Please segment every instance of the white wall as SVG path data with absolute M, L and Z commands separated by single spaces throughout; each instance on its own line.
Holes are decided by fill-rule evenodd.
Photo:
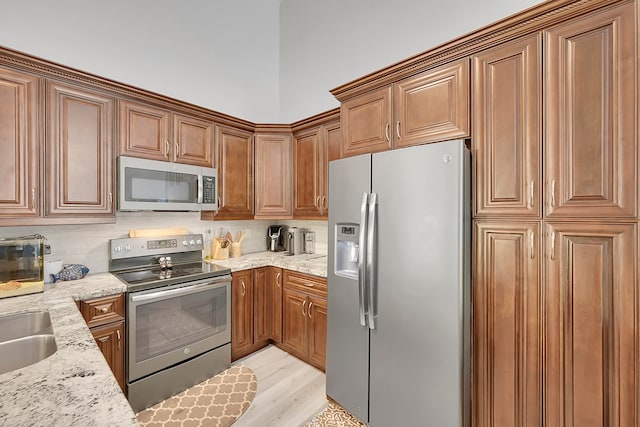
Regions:
M 3 0 L 0 9 L 0 45 L 135 86 L 248 120 L 264 122 L 277 122 L 279 118 L 278 58 L 279 20 L 277 0 Z
M 468 33 L 539 3 L 541 0 L 448 0 L 444 1 L 406 0 L 282 0 L 280 14 L 280 87 L 281 121 L 291 122 L 340 106 L 329 90 Z

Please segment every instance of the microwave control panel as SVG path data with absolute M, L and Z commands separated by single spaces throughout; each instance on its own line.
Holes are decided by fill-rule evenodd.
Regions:
M 215 177 L 209 176 L 202 176 L 203 188 L 203 197 L 202 204 L 215 204 L 217 200 L 216 191 L 215 181 Z

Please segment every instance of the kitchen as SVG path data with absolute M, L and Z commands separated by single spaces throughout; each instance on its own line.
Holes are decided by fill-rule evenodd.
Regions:
M 491 251 L 502 251 L 491 256 L 481 257 L 474 264 L 477 283 L 502 283 L 505 280 L 523 281 L 522 273 L 513 273 L 491 264 L 495 259 L 505 259 L 506 256 L 513 260 L 515 251 L 523 251 L 531 256 L 525 260 L 513 261 L 514 265 L 519 265 L 520 271 L 525 272 L 527 283 L 533 283 L 527 288 L 530 293 L 525 295 L 517 295 L 517 301 L 522 311 L 517 312 L 517 318 L 521 319 L 524 317 L 530 320 L 527 322 L 527 327 L 530 328 L 530 336 L 536 336 L 534 332 L 541 326 L 541 316 L 535 315 L 542 307 L 536 292 L 542 292 L 543 283 L 546 283 L 544 296 L 560 298 L 560 295 L 555 296 L 555 287 L 548 287 L 557 280 L 555 274 L 560 277 L 562 270 L 555 270 L 552 258 L 544 261 L 545 268 L 542 268 L 542 261 L 535 255 L 542 251 L 550 252 L 558 256 L 552 249 L 564 247 L 561 243 L 575 246 L 586 251 L 590 246 L 580 246 L 581 243 L 590 240 L 597 245 L 611 240 L 617 254 L 623 254 L 622 260 L 634 253 L 636 245 L 637 191 L 635 186 L 623 184 L 635 181 L 623 178 L 635 173 L 637 161 L 634 147 L 630 153 L 627 147 L 634 144 L 627 143 L 620 146 L 607 145 L 608 162 L 619 161 L 619 163 L 606 163 L 607 174 L 618 173 L 616 180 L 602 184 L 602 188 L 596 188 L 593 181 L 588 181 L 584 170 L 577 170 L 578 175 L 574 176 L 573 186 L 561 186 L 560 173 L 568 173 L 560 168 L 572 168 L 569 165 L 561 162 L 562 153 L 555 156 L 552 146 L 545 148 L 545 177 L 536 170 L 541 167 L 540 152 L 543 151 L 539 140 L 541 130 L 527 128 L 530 132 L 525 146 L 514 151 L 509 151 L 511 147 L 503 143 L 501 150 L 494 152 L 491 151 L 495 147 L 488 146 L 485 151 L 492 154 L 475 160 L 481 167 L 477 171 L 489 174 L 476 177 L 487 184 L 475 189 L 476 207 L 474 209 L 478 219 L 475 230 L 477 246 L 475 249 L 480 255 Z M 486 21 L 471 23 L 463 19 L 450 20 L 457 25 L 468 25 L 468 28 L 454 28 L 454 24 L 437 32 L 440 39 L 433 39 L 435 32 L 425 27 L 421 30 L 415 27 L 410 29 L 411 25 L 400 26 L 397 34 L 388 34 L 374 49 L 371 46 L 368 50 L 364 46 L 361 50 L 364 64 L 353 64 L 353 67 L 342 71 L 344 74 L 332 78 L 331 73 L 318 73 L 316 69 L 313 73 L 294 73 L 292 70 L 284 68 L 281 71 L 285 81 L 290 82 L 291 87 L 283 88 L 283 94 L 279 98 L 283 113 L 282 117 L 269 117 L 273 109 L 263 106 L 264 116 L 262 116 L 258 112 L 245 114 L 232 103 L 241 101 L 235 92 L 225 98 L 225 90 L 229 88 L 223 88 L 213 93 L 221 93 L 215 102 L 228 98 L 231 105 L 228 108 L 216 105 L 210 106 L 212 109 L 243 118 L 250 118 L 261 122 L 288 122 L 334 107 L 337 103 L 326 92 L 327 89 L 434 46 L 484 25 L 530 6 L 531 4 L 514 5 L 510 4 L 509 7 L 513 7 L 513 10 L 504 10 L 505 5 L 490 8 L 483 4 L 481 12 L 495 15 L 486 18 Z M 200 222 L 199 216 L 188 214 L 185 217 L 188 223 L 184 223 L 180 215 L 157 213 L 152 215 L 132 213 L 117 213 L 115 223 L 101 225 L 58 225 L 55 226 L 19 227 L 3 229 L 3 235 L 20 235 L 40 232 L 50 240 L 55 254 L 67 262 L 83 263 L 89 266 L 92 272 L 107 271 L 107 240 L 124 235 L 130 228 L 149 228 L 156 223 L 158 227 L 187 226 L 192 232 L 204 232 L 208 228 L 206 221 Z M 143 74 L 137 77 L 120 76 L 117 71 L 106 72 L 114 67 L 113 64 L 105 64 L 96 70 L 91 64 L 80 64 L 80 58 L 73 58 L 72 50 L 66 46 L 59 55 L 53 55 L 54 47 L 51 47 L 51 53 L 38 50 L 47 43 L 37 33 L 32 31 L 25 35 L 25 29 L 13 28 L 8 24 L 1 27 L 0 40 L 3 45 L 18 48 L 22 51 L 57 60 L 60 63 L 95 72 L 98 75 L 109 75 L 112 78 L 142 87 L 149 87 L 152 83 L 148 79 L 160 79 L 164 75 L 157 70 L 165 70 L 161 65 L 151 70 L 147 66 L 133 67 L 136 62 L 136 57 L 127 62 L 127 65 L 117 64 L 116 68 L 125 69 L 129 66 L 133 69 L 136 68 Z M 488 375 L 489 377 L 476 378 L 476 380 L 490 385 L 492 372 L 488 358 L 504 355 L 500 362 L 523 375 L 525 372 L 536 380 L 527 383 L 530 388 L 523 392 L 524 395 L 518 397 L 517 403 L 527 400 L 535 409 L 542 405 L 537 391 L 542 379 L 534 373 L 542 371 L 536 363 L 542 363 L 538 352 L 542 346 L 540 342 L 530 341 L 526 347 L 528 360 L 538 360 L 530 365 L 514 362 L 519 359 L 513 349 L 519 347 L 509 340 L 499 342 L 504 345 L 503 352 L 493 353 L 494 350 L 478 346 L 477 349 L 487 359 L 478 359 L 484 361 L 483 370 L 476 369 L 478 375 Z M 269 220 L 259 220 L 263 225 L 254 225 L 254 220 L 243 221 L 214 221 L 214 229 L 222 226 L 235 232 L 241 229 L 250 229 L 246 243 L 248 246 L 244 248 L 246 253 L 264 249 L 264 238 L 266 227 L 272 223 Z M 294 2 L 281 2 L 282 43 L 287 46 L 288 43 L 295 45 L 300 42 L 300 37 L 305 32 L 297 28 L 302 22 L 307 22 L 303 19 L 287 22 L 286 17 L 295 12 Z M 631 306 L 608 306 L 617 313 L 619 309 L 623 319 L 620 325 L 613 325 L 603 333 L 606 338 L 620 330 L 626 338 L 628 333 L 637 334 L 637 325 L 629 332 L 628 318 L 633 319 L 633 312 L 637 312 L 637 302 L 634 303 L 632 292 Z M 302 84 L 306 86 L 310 84 L 310 80 L 322 87 L 319 90 L 324 91 L 320 98 L 327 99 L 327 104 L 320 102 L 317 104 L 325 106 L 321 108 L 305 106 L 306 101 L 293 99 L 297 93 L 306 93 L 300 88 Z M 635 272 L 623 269 L 609 288 L 611 298 L 614 298 L 618 289 L 626 294 L 629 292 L 628 286 L 624 287 L 620 283 L 636 283 Z M 490 295 L 476 294 L 478 298 L 483 298 L 475 303 L 487 304 L 487 312 L 479 312 L 479 316 L 491 316 L 492 310 L 499 307 L 489 307 L 493 292 L 499 292 L 499 296 L 507 298 L 511 295 L 508 288 L 490 288 Z M 299 59 L 312 55 L 317 56 L 319 52 L 301 52 L 292 48 L 292 50 L 283 49 L 283 61 L 303 64 L 305 61 Z M 515 170 L 498 170 L 493 162 L 508 162 L 511 154 L 512 156 L 522 156 L 526 154 L 532 163 L 514 163 Z M 199 102 L 197 96 L 202 96 L 200 86 L 196 90 L 199 94 L 193 97 L 176 94 L 172 84 L 170 89 L 168 84 L 165 88 L 158 86 L 157 92 L 173 96 L 179 99 L 190 99 L 199 105 L 207 105 L 204 101 Z M 623 91 L 626 97 L 616 98 L 623 106 L 629 106 L 629 97 L 632 97 L 631 107 L 617 110 L 633 116 L 636 91 Z M 322 221 L 312 221 L 313 224 L 319 223 L 316 232 L 318 244 L 317 253 L 322 253 L 323 242 L 326 251 L 327 245 L 326 231 L 322 233 Z M 540 119 L 540 101 L 532 101 L 532 105 L 526 111 L 528 115 L 526 124 Z M 626 141 L 635 141 L 635 133 L 626 127 L 619 129 L 614 126 L 611 129 L 618 129 L 614 136 Z M 337 97 L 348 100 L 353 94 L 358 94 L 358 89 L 347 86 L 337 91 Z M 563 336 L 547 334 L 550 341 L 544 344 L 555 348 L 567 339 Z M 414 16 L 423 15 L 422 19 L 433 16 L 435 28 L 441 29 L 443 19 L 437 19 L 436 14 L 430 14 L 426 10 L 424 14 L 412 13 Z M 475 137 L 482 137 L 482 130 L 478 126 L 471 126 L 472 140 L 488 144 L 486 141 Z M 492 59 L 487 52 L 487 56 L 476 55 L 473 60 L 477 67 L 483 64 L 489 64 Z M 496 403 L 490 400 L 483 400 L 482 412 L 477 415 L 479 418 L 482 414 L 490 414 L 491 405 Z M 602 375 L 608 378 L 609 384 L 615 384 L 618 380 L 613 371 L 602 371 Z M 606 206 L 598 208 L 590 197 L 595 192 L 601 200 L 606 200 L 602 204 Z M 101 58 L 92 58 L 96 61 L 106 61 L 108 46 L 96 41 L 95 45 L 106 48 Z M 545 365 L 548 368 L 545 372 L 553 372 L 553 369 L 557 369 L 557 361 L 548 361 L 549 365 Z M 624 398 L 625 405 L 637 405 L 637 394 L 635 398 Z M 535 71 L 541 64 L 531 60 L 525 64 Z M 357 31 L 351 23 L 340 27 L 354 32 L 354 39 Z M 320 12 L 310 4 L 306 13 L 316 15 Z M 287 31 L 298 31 L 300 35 L 286 39 Z M 254 78 L 267 78 L 267 75 L 274 70 L 261 68 L 265 73 Z M 346 19 L 346 14 L 334 13 L 332 19 Z M 378 33 L 369 31 L 369 41 L 376 37 L 383 38 Z M 548 128 L 545 138 L 550 140 L 555 128 Z M 618 262 L 609 264 L 611 271 L 619 271 Z M 472 11 L 470 7 L 458 9 L 470 13 L 478 14 L 479 11 Z M 376 76 L 370 77 L 368 83 L 375 87 Z M 549 31 L 545 32 L 545 37 L 555 37 L 556 33 Z M 547 110 L 554 102 L 552 99 L 545 100 Z M 519 332 L 521 327 L 516 322 L 508 327 L 516 328 Z M 378 19 L 381 20 L 392 15 L 391 13 L 384 13 Z M 424 31 L 425 37 L 416 37 L 415 32 Z M 527 87 L 528 91 L 540 91 L 540 87 Z M 503 378 L 492 378 L 495 380 L 509 381 L 509 374 Z M 413 36 L 402 35 L 402 31 L 413 31 Z M 481 247 L 482 241 L 489 245 L 492 242 L 497 246 Z M 550 319 L 556 322 L 562 319 L 555 314 Z M 544 405 L 550 405 L 558 399 L 546 398 L 550 400 Z M 55 11 L 48 11 L 47 17 L 56 16 Z M 479 330 L 478 334 L 490 334 L 494 332 Z M 267 42 L 264 38 L 252 40 L 252 42 Z M 413 10 L 423 6 L 417 4 L 410 5 Z M 580 259 L 585 269 L 591 265 Z M 619 399 L 607 392 L 608 399 Z M 608 228 L 603 231 L 602 224 L 604 219 Z M 508 324 L 506 318 L 501 325 L 506 328 Z M 477 342 L 485 342 L 479 339 L 485 335 L 476 336 Z M 260 103 L 252 104 L 253 108 L 260 108 Z M 632 360 L 637 360 L 637 354 L 629 356 Z M 323 84 L 321 77 L 331 79 Z M 529 44 L 524 52 L 532 52 Z M 16 12 L 20 12 L 20 5 L 15 5 Z M 548 278 L 542 281 L 543 270 Z M 369 51 L 371 58 L 367 59 L 365 53 Z M 545 70 L 547 74 L 555 71 L 554 69 Z M 300 76 L 308 76 L 303 83 Z M 82 37 L 90 43 L 91 37 Z M 251 244 L 251 238 L 255 239 L 255 246 Z M 119 16 L 122 19 L 131 19 L 131 17 Z M 489 189 L 495 192 L 480 193 Z M 90 22 L 90 19 L 78 20 L 83 22 Z M 255 49 L 259 59 L 260 49 Z M 476 122 L 475 117 L 472 123 L 484 123 L 484 121 Z M 45 31 L 46 25 L 38 27 Z M 384 140 L 384 125 L 381 132 Z M 604 8 L 609 4 L 598 4 Z M 586 213 L 586 209 L 592 209 L 591 213 Z M 66 26 L 70 32 L 73 26 Z M 474 97 L 474 103 L 481 98 Z M 510 130 L 500 128 L 504 133 Z M 543 198 L 542 191 L 548 191 Z M 629 351 L 625 346 L 624 355 Z M 141 25 L 135 21 L 131 25 Z M 48 41 L 55 44 L 54 38 Z M 499 273 L 504 276 L 491 276 Z M 345 61 L 333 61 L 334 63 L 341 63 Z M 589 413 L 581 406 L 583 412 Z M 553 26 L 560 22 L 552 22 Z M 580 135 L 585 139 L 588 135 Z M 580 362 L 586 363 L 587 358 Z M 393 37 L 398 37 L 397 40 L 392 40 Z M 293 112 L 287 112 L 291 107 Z M 626 340 L 621 343 L 626 346 Z M 522 353 L 516 353 L 524 358 Z M 635 75 L 635 68 L 631 75 Z M 508 414 L 501 414 L 505 416 L 512 416 Z M 388 45 L 395 41 L 393 46 Z M 264 85 L 273 88 L 273 85 Z M 490 92 L 483 96 L 488 97 Z M 265 99 L 259 96 L 256 99 Z M 502 124 L 500 121 L 493 124 Z M 527 413 L 536 413 L 527 410 Z M 85 56 L 88 61 L 90 56 Z M 485 421 L 490 426 L 490 421 Z M 221 30 L 224 26 L 221 22 Z M 61 47 L 59 43 L 55 47 Z M 243 74 L 241 71 L 238 78 Z M 544 206 L 544 217 L 543 217 L 543 206 Z M 517 176 L 517 179 L 510 179 Z M 162 20 L 162 16 L 157 17 Z

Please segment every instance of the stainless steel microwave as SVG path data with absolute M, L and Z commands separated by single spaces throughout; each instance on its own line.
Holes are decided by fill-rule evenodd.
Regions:
M 161 161 L 119 156 L 118 174 L 119 186 L 118 209 L 125 211 L 147 210 L 168 211 L 186 211 L 217 210 L 218 205 L 217 184 L 217 170 L 213 168 L 194 166 Z

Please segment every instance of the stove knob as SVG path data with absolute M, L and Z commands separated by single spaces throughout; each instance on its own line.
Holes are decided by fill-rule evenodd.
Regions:
M 194 239 L 193 241 L 192 239 L 189 243 L 191 244 L 189 245 L 194 245 L 195 243 Z
M 124 246 L 124 250 L 127 251 L 131 251 L 132 247 L 131 249 L 131 245 L 128 244 Z
M 202 240 L 200 239 L 199 239 L 195 242 L 199 245 L 202 244 Z
M 185 240 L 182 242 L 183 246 L 187 246 L 188 245 L 188 241 Z
M 120 252 L 122 249 L 122 247 L 120 246 L 116 246 L 113 248 L 114 252 Z

